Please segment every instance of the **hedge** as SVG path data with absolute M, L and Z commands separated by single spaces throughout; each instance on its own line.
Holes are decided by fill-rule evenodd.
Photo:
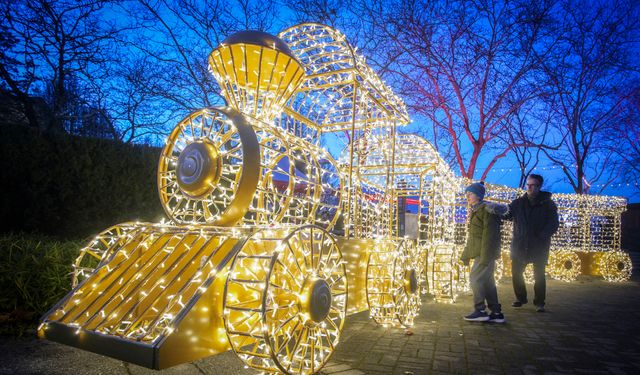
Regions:
M 39 233 L 65 239 L 85 238 L 115 224 L 131 220 L 158 221 L 165 216 L 157 195 L 156 172 L 160 149 L 143 145 L 128 145 L 109 140 L 43 133 L 21 126 L 0 126 L 0 181 L 3 185 L 0 201 L 1 219 L 0 233 L 19 232 Z

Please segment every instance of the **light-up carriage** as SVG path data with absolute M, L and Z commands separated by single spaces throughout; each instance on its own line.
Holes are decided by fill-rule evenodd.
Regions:
M 601 196 L 557 193 L 552 196 L 558 208 L 559 222 L 559 230 L 551 237 L 550 256 L 546 270 L 549 276 L 554 279 L 569 282 L 576 280 L 579 275 L 601 276 L 609 282 L 626 281 L 631 277 L 632 265 L 629 254 L 621 249 L 621 215 L 626 210 L 626 198 L 611 196 Z M 509 253 L 512 235 L 512 226 L 510 222 L 504 222 L 501 228 L 502 256 L 497 264 L 496 279 L 510 272 L 511 264 Z M 501 204 L 507 204 L 525 192 L 519 189 L 493 184 L 487 184 L 486 200 Z M 459 217 L 466 217 L 466 205 L 463 198 L 464 187 L 472 181 L 461 179 L 461 186 L 458 190 L 458 204 L 456 209 Z M 463 243 L 466 232 L 465 220 L 458 220 L 458 229 L 457 242 Z M 530 263 L 526 268 L 524 274 L 525 281 L 531 285 L 534 281 L 533 267 Z
M 170 134 L 160 157 L 157 178 L 160 199 L 170 220 L 166 223 L 124 223 L 105 230 L 83 249 L 74 265 L 73 290 L 43 317 L 38 336 L 159 370 L 231 349 L 249 366 L 265 372 L 315 373 L 325 364 L 339 342 L 346 315 L 369 309 L 372 318 L 381 325 L 410 326 L 419 311 L 426 242 L 404 238 L 400 226 L 404 212 L 398 209 L 398 202 L 409 194 L 427 200 L 420 192 L 442 189 L 452 175 L 427 142 L 396 136 L 396 128 L 409 122 L 404 103 L 391 92 L 337 31 L 322 25 L 304 24 L 283 31 L 278 38 L 261 32 L 242 32 L 229 37 L 208 56 L 211 69 L 229 106 L 199 110 L 184 118 Z M 319 144 L 336 134 L 351 140 L 338 163 Z M 420 144 L 431 152 L 414 161 L 399 151 L 410 144 Z M 435 233 L 442 225 L 426 230 Z M 433 210 L 420 215 L 437 215 Z

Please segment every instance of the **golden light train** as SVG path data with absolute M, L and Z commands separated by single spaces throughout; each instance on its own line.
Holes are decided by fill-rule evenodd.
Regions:
M 209 68 L 219 84 L 227 106 L 200 109 L 182 119 L 168 137 L 159 161 L 157 179 L 159 196 L 169 221 L 165 223 L 122 223 L 104 231 L 84 248 L 73 266 L 73 289 L 42 318 L 38 336 L 155 369 L 162 369 L 232 349 L 250 367 L 268 373 L 311 374 L 321 370 L 339 343 L 347 314 L 368 310 L 373 321 L 386 326 L 411 327 L 421 305 L 421 294 L 429 292 L 439 301 L 452 302 L 467 280 L 457 255 L 464 242 L 465 207 L 460 198 L 464 181 L 456 177 L 431 144 L 418 136 L 398 133 L 398 128 L 410 122 L 406 107 L 345 40 L 344 34 L 324 25 L 310 23 L 294 26 L 275 36 L 253 30 L 228 36 L 209 56 Z M 336 161 L 322 145 L 328 135 L 343 134 L 350 141 Z M 599 272 L 631 272 L 623 257 L 598 257 Z M 415 214 L 407 214 L 407 204 L 416 206 Z M 609 267 L 608 258 L 623 265 Z M 572 272 L 563 272 L 561 277 L 572 278 Z M 570 257 L 557 262 L 566 266 Z

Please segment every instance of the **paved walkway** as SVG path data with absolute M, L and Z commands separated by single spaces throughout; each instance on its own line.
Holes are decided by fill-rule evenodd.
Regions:
M 413 329 L 413 335 L 406 335 L 400 329 L 383 329 L 368 318 L 368 313 L 360 313 L 348 318 L 342 340 L 331 360 L 321 373 L 342 375 L 367 374 L 435 374 L 458 373 L 497 374 L 581 374 L 640 374 L 640 286 L 638 282 L 608 283 L 593 277 L 583 277 L 572 283 L 548 281 L 547 313 L 536 313 L 533 306 L 529 304 L 520 309 L 511 308 L 512 294 L 509 281 L 502 282 L 498 287 L 507 320 L 507 324 L 468 323 L 460 317 L 470 311 L 471 299 L 469 295 L 461 296 L 456 304 L 436 304 L 430 301 L 425 303 Z M 248 369 L 230 352 L 160 371 L 154 371 L 59 344 L 31 339 L 14 339 L 0 338 L 0 374 L 115 374 L 132 375 L 153 374 L 162 375 L 185 374 L 257 374 Z

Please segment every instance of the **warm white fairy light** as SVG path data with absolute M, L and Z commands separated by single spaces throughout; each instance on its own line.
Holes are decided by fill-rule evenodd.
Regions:
M 566 254 L 567 251 L 574 253 L 578 252 L 585 253 L 585 257 L 601 262 L 605 259 L 615 259 L 613 255 L 611 258 L 599 256 L 600 253 L 619 253 L 621 238 L 621 216 L 626 208 L 626 199 L 621 197 L 572 194 L 553 194 L 552 198 L 558 207 L 559 229 L 551 238 L 551 256 L 548 271 L 551 276 L 555 272 L 557 278 L 567 281 L 571 281 L 581 274 L 580 259 L 575 255 Z M 501 204 L 507 204 L 525 192 L 522 190 L 494 184 L 485 184 L 487 192 L 485 200 Z M 461 179 L 458 193 L 459 207 L 457 211 L 456 223 L 467 221 L 466 200 L 462 198 L 464 194 L 464 187 L 472 182 L 467 179 Z M 513 226 L 509 221 L 504 221 L 501 227 L 502 252 L 508 254 L 510 250 Z M 571 263 L 577 263 L 578 267 L 566 269 L 567 262 L 557 263 L 554 257 L 571 258 Z M 459 243 L 466 235 L 466 226 L 457 226 L 461 229 L 456 239 Z M 614 270 L 618 265 L 612 260 L 607 269 Z M 610 279 L 605 277 L 609 281 L 619 280 L 615 277 Z
M 469 274 L 470 275 L 471 262 L 469 265 L 465 265 L 463 261 L 460 258 L 463 249 L 459 247 L 456 247 L 456 251 L 452 255 L 454 266 L 453 273 L 454 271 L 454 278 L 456 281 L 456 293 L 468 293 L 471 289 Z
M 163 153 L 159 175 L 160 194 L 165 211 L 178 223 L 190 225 L 216 224 L 233 203 L 244 173 L 245 164 L 242 143 L 238 130 L 228 123 L 226 114 L 213 108 L 192 113 L 176 127 Z M 244 226 L 271 224 L 275 222 L 295 224 L 313 223 L 331 229 L 340 215 L 340 205 L 344 177 L 329 154 L 313 144 L 285 133 L 275 127 L 251 117 L 245 117 L 257 139 L 260 148 L 258 182 L 253 198 L 244 217 L 239 218 L 237 225 Z M 181 151 L 194 142 L 211 143 L 220 151 L 221 181 L 205 196 L 193 197 L 185 193 L 179 184 L 175 165 L 167 161 L 177 161 Z M 230 141 L 233 145 L 232 149 L 224 151 Z M 237 193 L 247 194 L 246 190 Z
M 506 267 L 503 254 L 501 254 L 501 256 L 496 260 L 495 267 L 494 278 L 497 285 L 503 278 L 507 272 L 510 274 L 506 269 Z
M 232 347 L 250 367 L 270 372 L 286 370 L 291 373 L 312 373 L 323 366 L 337 344 L 346 314 L 346 297 L 347 287 L 346 268 L 339 249 L 328 233 L 319 228 L 308 227 L 283 229 L 269 235 L 259 232 L 252 236 L 231 265 L 231 277 L 227 278 L 224 317 L 227 334 Z M 322 317 L 314 316 L 313 298 L 308 289 L 310 280 L 319 280 L 329 287 L 332 295 L 331 307 Z M 312 242 L 319 246 L 311 246 Z M 256 267 L 256 262 L 262 266 Z
M 161 200 L 170 220 L 156 224 L 125 223 L 106 230 L 82 250 L 74 265 L 74 291 L 48 315 L 38 331 L 46 332 L 51 321 L 68 325 L 77 334 L 92 332 L 155 347 L 176 332 L 196 343 L 202 334 L 215 334 L 215 341 L 232 348 L 248 366 L 263 372 L 316 373 L 323 367 L 339 342 L 347 311 L 348 278 L 364 276 L 367 300 L 372 319 L 385 326 L 411 326 L 420 309 L 420 289 L 427 285 L 437 302 L 455 302 L 458 292 L 468 287 L 468 269 L 459 263 L 460 250 L 466 239 L 467 206 L 462 193 L 466 181 L 457 178 L 432 145 L 416 135 L 397 134 L 397 128 L 410 122 L 405 105 L 350 46 L 342 33 L 322 25 L 304 23 L 279 34 L 296 56 L 269 46 L 241 42 L 220 45 L 210 56 L 210 68 L 231 108 L 210 108 L 194 112 L 178 124 L 166 142 L 157 176 Z M 624 203 L 616 198 L 557 196 L 564 226 L 580 227 L 580 248 L 586 251 L 619 250 L 619 214 Z M 222 315 L 225 324 L 214 328 L 215 333 L 181 329 L 180 325 L 199 299 L 226 279 L 223 290 L 213 290 L 214 298 L 223 298 Z M 620 253 L 611 252 L 598 258 L 599 268 L 606 279 L 623 280 L 630 271 L 630 263 Z M 411 200 L 417 208 L 417 238 L 400 238 L 400 200 Z M 337 163 L 322 146 L 322 136 L 335 132 L 346 133 L 351 141 Z M 201 185 L 184 182 L 195 168 L 179 158 L 188 151 L 205 150 L 192 159 L 209 158 Z M 343 221 L 344 241 L 353 245 L 359 258 L 344 259 L 332 232 L 339 220 Z M 488 199 L 507 203 L 520 192 L 504 187 L 489 187 Z M 566 233 L 554 240 L 554 247 L 567 244 Z M 206 312 L 219 308 L 212 302 L 195 310 Z M 356 245 L 359 240 L 373 241 L 376 245 Z M 510 234 L 505 228 L 503 246 L 507 246 Z
M 306 79 L 287 105 L 285 112 L 290 113 L 295 120 L 289 123 L 299 122 L 301 126 L 323 131 L 336 131 L 349 130 L 352 126 L 354 118 L 358 129 L 366 123 L 368 127 L 386 126 L 394 122 L 405 124 L 410 121 L 404 102 L 387 86 L 348 42 L 342 33 L 324 25 L 308 23 L 295 26 L 280 33 L 279 37 L 285 41 L 305 67 L 307 75 Z M 358 103 L 356 107 L 357 113 L 352 113 L 354 92 Z
M 576 252 L 564 250 L 554 250 L 550 254 L 547 270 L 550 276 L 555 279 L 567 282 L 574 281 L 582 272 L 581 265 L 581 261 Z
M 63 303 L 51 313 L 47 320 L 63 322 L 83 330 L 88 330 L 143 342 L 152 343 L 173 332 L 183 315 L 185 306 L 205 292 L 217 274 L 219 265 L 213 261 L 228 241 L 238 241 L 238 237 L 229 236 L 231 230 L 223 228 L 213 228 L 190 230 L 180 227 L 156 224 L 126 223 L 112 228 L 102 233 L 91 243 L 93 247 L 84 248 L 80 260 L 84 261 L 83 256 L 93 255 L 98 244 L 104 241 L 112 244 L 99 262 L 91 272 L 92 283 L 80 282 L 77 286 L 73 298 Z M 117 231 L 124 234 L 116 241 L 105 241 Z M 199 265 L 192 265 L 191 259 L 200 259 Z M 107 279 L 112 283 L 105 286 Z M 157 318 L 148 319 L 149 315 Z M 244 232 L 239 236 L 247 236 Z
M 453 303 L 456 301 L 459 289 L 457 285 L 459 275 L 458 266 L 459 259 L 456 255 L 458 254 L 454 245 L 439 245 L 431 248 L 429 252 L 429 257 L 427 262 L 430 292 L 434 297 L 436 302 Z
M 420 292 L 420 273 L 424 267 L 421 257 L 414 241 L 406 240 L 399 243 L 393 241 L 377 240 L 375 246 L 370 251 L 367 269 L 367 297 L 370 309 L 370 317 L 379 324 L 386 326 L 395 326 L 410 327 L 418 313 L 421 305 Z
M 528 263 L 530 264 L 527 264 L 523 273 L 523 276 L 526 284 L 534 284 L 535 280 L 535 278 L 534 267 L 532 263 Z M 546 269 L 545 272 L 546 274 Z
M 73 271 L 71 283 L 73 287 L 84 281 L 87 277 L 93 273 L 98 266 L 102 266 L 115 252 L 119 246 L 130 241 L 132 236 L 139 227 L 138 223 L 129 222 L 114 226 L 100 233 L 85 247 L 81 249 L 79 255 L 74 262 L 72 266 Z
M 629 254 L 621 251 L 611 251 L 609 252 L 601 252 L 595 253 L 593 261 L 596 268 L 596 272 L 604 277 L 606 281 L 617 282 L 626 281 L 630 279 L 632 272 L 632 263 Z

